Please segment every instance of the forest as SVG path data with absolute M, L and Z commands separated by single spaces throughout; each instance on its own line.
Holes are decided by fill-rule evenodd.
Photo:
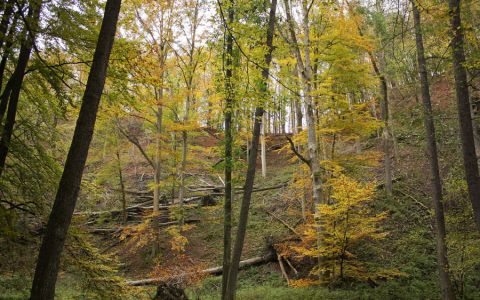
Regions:
M 471 0 L 0 0 L 0 299 L 154 299 L 158 300 L 337 299 L 480 299 L 480 1 Z

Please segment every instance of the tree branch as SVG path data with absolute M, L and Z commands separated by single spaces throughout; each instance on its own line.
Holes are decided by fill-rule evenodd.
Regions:
M 311 168 L 311 160 L 306 158 L 300 153 L 299 153 L 295 147 L 295 145 L 291 138 L 287 135 L 285 135 L 285 137 L 288 141 L 291 147 L 292 152 L 294 152 L 294 153 L 297 157 Z

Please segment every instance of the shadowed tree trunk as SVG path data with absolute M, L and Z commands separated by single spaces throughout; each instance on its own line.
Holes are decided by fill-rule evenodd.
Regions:
M 3 49 L 2 57 L 0 63 L 0 90 L 3 85 L 3 80 L 5 72 L 7 61 L 11 54 L 11 48 L 13 44 L 14 38 L 15 33 L 16 35 L 16 26 L 19 16 L 18 10 L 14 15 L 12 23 L 7 37 L 6 38 L 6 42 Z M 6 109 L 8 98 L 4 99 L 4 97 L 0 97 L 0 120 L 2 120 Z
M 262 173 L 262 177 L 266 178 L 267 172 L 266 152 L 266 146 L 265 127 L 265 118 L 264 114 L 262 114 L 262 118 L 261 135 L 260 139 L 261 147 L 261 159 Z
M 22 43 L 16 67 L 8 82 L 4 92 L 1 97 L 2 98 L 0 102 L 6 104 L 8 101 L 8 107 L 6 113 L 6 118 L 0 142 L 0 177 L 4 171 L 6 158 L 9 151 L 9 146 L 11 139 L 16 118 L 17 108 L 21 89 L 26 70 L 30 57 L 31 51 L 33 47 L 35 31 L 38 26 L 42 1 L 34 0 L 29 1 L 29 11 L 26 19 L 25 28 L 23 34 L 24 37 Z
M 449 0 L 449 7 L 450 11 L 452 40 L 451 44 L 452 50 L 453 69 L 455 81 L 455 86 L 457 102 L 458 115 L 460 127 L 460 137 L 462 142 L 463 158 L 465 173 L 468 189 L 469 196 L 473 209 L 477 229 L 480 230 L 480 180 L 474 141 L 473 132 L 473 124 L 472 124 L 467 75 L 465 67 L 464 36 L 461 22 L 460 9 L 460 0 Z
M 11 17 L 14 10 L 15 0 L 8 0 L 5 5 L 5 10 L 4 10 L 2 18 L 0 22 L 0 49 L 2 48 L 6 38 L 8 27 L 9 26 Z
M 222 300 L 227 299 L 228 280 L 228 276 L 231 265 L 231 251 L 232 240 L 231 236 L 232 224 L 232 154 L 232 146 L 233 142 L 232 133 L 232 115 L 234 95 L 232 80 L 233 72 L 233 36 L 230 27 L 234 21 L 235 12 L 233 0 L 228 0 L 228 14 L 225 26 L 226 41 L 225 66 L 225 91 L 226 95 L 225 120 L 225 168 L 224 172 L 225 180 L 224 217 L 223 261 L 222 288 Z M 253 153 L 249 155 L 253 157 Z
M 118 178 L 119 180 L 121 198 L 122 212 L 122 222 L 124 225 L 127 221 L 127 216 L 128 218 L 126 207 L 126 199 L 125 186 L 123 176 L 122 165 L 120 153 L 120 149 L 118 143 L 118 133 L 116 133 L 115 140 L 115 151 L 117 163 Z
M 446 243 L 445 245 L 446 234 L 444 212 L 442 200 L 442 186 L 439 169 L 437 147 L 435 129 L 429 87 L 427 67 L 424 50 L 423 39 L 421 27 L 421 18 L 419 10 L 414 0 L 412 0 L 412 5 L 415 31 L 417 54 L 418 67 L 420 78 L 422 99 L 424 110 L 424 125 L 426 133 L 426 139 L 430 162 L 431 170 L 432 198 L 435 210 L 435 223 L 437 246 L 437 257 L 440 281 L 440 285 L 443 299 L 454 299 L 454 296 L 450 279 Z
M 48 222 L 40 250 L 32 286 L 30 299 L 40 299 L 45 300 L 54 298 L 56 281 L 60 263 L 60 258 L 75 207 L 80 187 L 83 172 L 93 134 L 99 104 L 105 82 L 109 59 L 115 36 L 116 28 L 121 4 L 121 0 L 107 0 L 103 19 L 88 79 L 75 129 L 62 176 L 60 181 L 55 200 Z
M 232 255 L 230 268 L 228 274 L 228 279 L 226 293 L 224 298 L 228 300 L 233 300 L 235 296 L 239 266 L 245 237 L 252 191 L 255 177 L 257 156 L 261 131 L 262 121 L 264 110 L 261 102 L 255 110 L 255 115 L 251 151 L 249 158 L 242 200 L 238 228 Z M 261 80 L 258 84 L 260 93 L 262 100 L 266 99 L 268 95 L 268 90 L 267 85 L 269 74 L 269 67 L 272 59 L 274 30 L 276 16 L 277 0 L 272 0 L 270 9 L 268 26 L 266 34 L 266 42 L 267 50 L 265 57 L 264 67 L 262 69 L 262 76 Z

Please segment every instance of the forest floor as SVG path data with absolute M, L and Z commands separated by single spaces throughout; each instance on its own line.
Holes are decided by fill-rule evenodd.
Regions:
M 389 217 L 382 225 L 389 234 L 386 241 L 376 247 L 375 265 L 385 268 L 394 268 L 406 275 L 377 283 L 375 287 L 360 283 L 340 286 L 297 288 L 290 287 L 282 276 L 278 263 L 274 262 L 249 268 L 240 272 L 237 299 L 437 299 L 438 291 L 434 246 L 431 225 L 431 205 L 429 196 L 428 167 L 425 155 L 421 104 L 407 91 L 395 91 L 393 95 L 392 104 L 394 133 L 396 141 L 393 157 L 395 184 L 393 197 L 389 198 L 380 189 L 373 205 L 376 212 L 386 211 Z M 177 234 L 166 227 L 160 228 L 157 242 L 152 237 L 153 233 L 144 226 L 146 220 L 153 220 L 146 211 L 141 218 L 133 218 L 125 225 L 104 216 L 96 218 L 83 227 L 86 231 L 97 228 L 116 230 L 106 234 L 95 234 L 96 246 L 104 253 L 110 254 L 118 260 L 122 276 L 130 281 L 195 271 L 222 265 L 223 216 L 222 196 L 217 196 L 216 205 L 202 206 L 190 205 L 186 212 L 186 219 L 200 220 L 181 233 L 187 240 L 180 239 L 178 245 L 171 245 Z M 301 222 L 300 201 L 287 186 L 275 189 L 253 193 L 252 204 L 242 259 L 265 255 L 273 243 L 292 237 L 292 232 L 285 224 L 294 227 Z M 451 89 L 446 80 L 441 80 L 433 84 L 433 104 L 436 114 L 442 175 L 456 167 L 458 152 L 452 145 L 458 145 L 454 105 Z M 222 175 L 222 166 L 218 162 L 221 155 L 217 152 L 222 139 L 213 132 L 203 132 L 192 135 L 191 157 L 192 163 L 188 185 L 193 187 L 207 184 L 222 185 L 218 175 Z M 287 146 L 287 141 L 283 135 L 272 135 L 267 138 L 267 176 L 262 178 L 260 159 L 257 163 L 256 187 L 272 187 L 290 182 L 299 168 Z M 221 276 L 212 276 L 207 278 L 190 277 L 186 279 L 188 286 L 187 292 L 191 299 L 219 299 L 221 284 Z M 146 164 L 134 161 L 125 166 L 126 182 L 134 182 L 126 188 L 138 190 L 147 190 L 148 172 Z M 59 280 L 58 299 L 82 299 L 82 291 L 71 292 L 76 280 L 62 273 Z M 155 291 L 154 287 L 136 287 L 136 299 L 149 299 Z M 367 176 L 372 180 L 382 181 L 381 160 L 379 165 L 371 170 Z M 241 194 L 237 194 L 233 202 L 235 234 Z M 173 251 L 172 246 L 184 245 L 184 252 Z M 380 148 L 378 139 L 372 137 L 371 146 Z M 243 178 L 236 178 L 234 185 L 241 188 Z M 129 205 L 134 205 L 134 197 L 129 195 Z M 85 222 L 85 218 L 78 218 L 76 222 Z M 241 149 L 237 155 L 245 156 Z M 20 281 L 11 283 L 17 286 Z M 290 272 L 291 279 L 296 276 Z

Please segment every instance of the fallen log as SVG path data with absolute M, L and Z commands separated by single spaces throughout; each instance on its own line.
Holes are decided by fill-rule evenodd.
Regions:
M 189 187 L 188 186 L 189 191 L 195 192 L 199 192 L 216 191 L 224 190 L 226 188 L 223 186 L 209 186 L 201 185 L 203 186 Z M 254 187 L 252 191 L 253 192 L 257 192 L 270 190 L 282 188 L 287 186 L 289 182 L 283 182 L 281 184 L 269 187 Z M 234 190 L 236 190 L 238 194 L 239 193 L 243 193 L 243 187 L 235 187 Z M 211 194 L 214 195 L 216 194 Z
M 290 280 L 287 273 L 285 269 L 285 267 L 282 261 L 282 257 L 279 255 L 278 254 L 277 258 L 280 268 L 282 275 L 286 280 L 288 285 L 289 285 L 290 281 Z
M 272 212 L 271 212 L 266 209 L 264 211 L 280 222 L 287 228 L 295 234 L 298 235 L 300 235 L 296 230 L 285 221 L 276 215 Z
M 198 274 L 213 275 L 221 275 L 223 271 L 223 267 L 219 266 L 220 267 L 215 267 L 199 271 L 200 272 L 193 272 L 180 274 L 169 277 L 163 277 L 151 278 L 139 280 L 131 280 L 126 282 L 127 285 L 133 286 L 137 286 L 156 285 L 162 282 L 167 282 L 173 279 L 190 276 Z M 275 259 L 275 255 L 272 253 L 263 256 L 251 258 L 240 262 L 239 269 L 244 269 L 251 266 L 264 264 L 272 261 Z
M 113 234 L 121 232 L 124 228 L 125 227 L 121 227 L 117 228 L 93 228 L 87 231 L 90 233 L 95 234 Z M 170 221 L 168 222 L 161 223 L 154 225 L 157 227 L 165 227 L 178 224 L 178 221 Z M 198 223 L 202 221 L 198 219 L 191 219 L 189 220 L 185 220 L 184 223 L 187 224 Z
M 96 211 L 89 211 L 75 212 L 74 215 L 85 215 L 92 216 L 106 214 L 117 214 L 122 212 L 122 210 L 120 209 L 112 209 L 114 210 Z M 153 206 L 145 206 L 144 207 L 145 203 L 141 203 L 126 208 L 127 213 L 128 212 L 135 211 L 140 212 L 149 210 L 153 210 Z M 205 197 L 199 196 L 193 196 L 195 197 L 185 198 L 184 203 L 194 202 L 200 200 L 201 200 Z M 163 205 L 158 207 L 160 211 L 165 210 L 169 210 L 172 206 L 173 205 Z

